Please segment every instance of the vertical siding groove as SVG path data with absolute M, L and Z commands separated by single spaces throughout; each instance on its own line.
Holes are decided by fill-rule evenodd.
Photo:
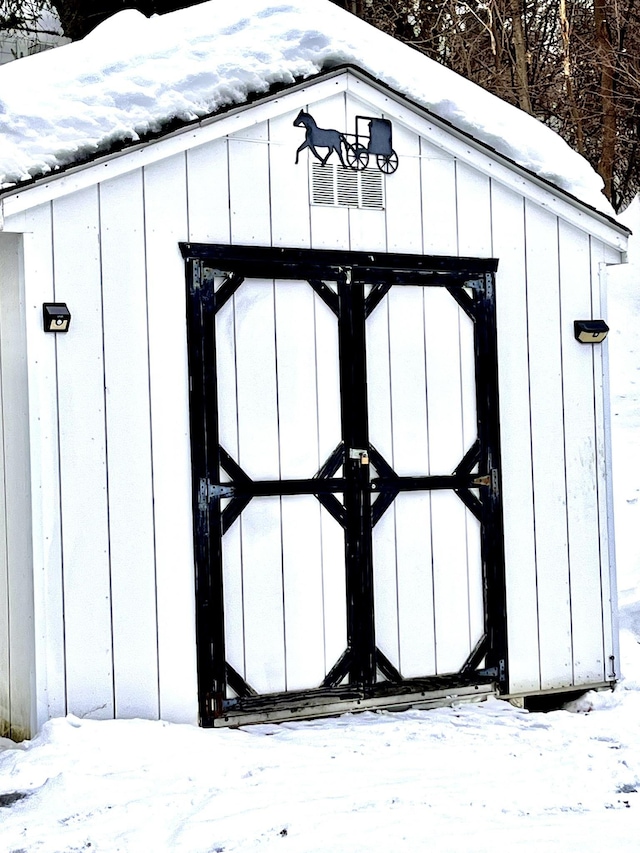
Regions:
M 0 499 L 2 508 L 1 529 L 3 535 L 0 540 L 0 547 L 2 551 L 2 558 L 0 562 L 0 581 L 4 585 L 2 602 L 0 604 L 4 612 L 0 612 L 0 624 L 3 634 L 0 638 L 0 649 L 3 654 L 4 660 L 0 660 L 0 666 L 3 662 L 6 667 L 6 678 L 0 684 L 0 737 L 8 737 L 12 727 L 11 678 L 11 629 L 10 584 L 9 565 L 8 530 L 9 525 L 7 504 L 9 499 L 7 486 L 5 437 L 5 414 L 3 358 L 2 346 L 0 345 L 0 469 L 2 475 Z M 2 328 L 4 324 L 3 307 L 0 301 L 0 344 L 4 337 Z M 6 703 L 6 719 L 3 717 Z
M 524 251 L 525 255 L 524 276 L 524 283 L 526 314 L 526 321 L 527 357 L 529 433 L 532 441 L 533 429 L 531 383 L 531 358 L 530 341 L 531 335 L 529 310 L 530 286 L 528 270 L 529 251 L 527 235 L 527 203 L 525 199 L 523 207 L 524 225 Z M 538 658 L 538 674 L 539 684 L 542 685 L 542 668 L 540 634 L 540 610 L 537 545 L 538 538 L 536 508 L 536 496 L 533 453 L 531 451 L 531 485 L 533 516 L 533 552 L 535 569 L 536 591 L 536 614 Z
M 277 454 L 277 461 L 278 479 L 282 479 L 282 439 L 280 410 L 281 406 L 280 393 L 278 348 L 278 321 L 276 303 L 276 281 L 272 280 L 271 285 L 273 317 L 275 389 L 276 421 L 278 441 Z M 281 495 L 278 500 L 279 508 L 280 565 L 281 600 L 282 604 L 282 623 L 284 654 L 284 690 L 288 690 L 288 671 L 286 601 L 285 556 L 283 512 L 283 498 Z M 270 217 L 270 232 L 272 236 L 272 225 Z M 271 189 L 269 169 L 269 192 Z
M 399 566 L 397 508 L 396 500 L 394 500 L 390 508 L 393 513 L 393 549 L 395 588 L 396 618 L 397 640 L 398 668 L 402 673 L 403 663 L 403 651 L 400 609 L 400 590 L 401 584 Z M 391 467 L 395 470 L 395 448 L 393 440 L 394 432 L 394 416 L 392 370 L 390 299 L 390 291 L 377 310 L 385 310 L 387 332 L 386 336 L 387 346 L 386 358 L 389 372 L 389 396 L 390 450 L 391 457 L 390 462 Z
M 107 398 L 107 375 L 105 335 L 104 288 L 103 265 L 103 241 L 101 184 L 97 184 L 98 249 L 100 304 L 101 313 L 100 317 L 102 352 L 103 400 L 103 411 L 105 451 L 106 518 L 107 530 L 107 553 L 109 604 L 111 635 L 111 670 L 113 715 L 116 716 L 117 711 L 116 700 L 116 668 L 114 634 L 113 580 L 112 573 L 112 542 L 111 509 L 109 482 L 109 440 Z
M 595 450 L 595 462 L 596 474 L 595 478 L 596 496 L 596 509 L 598 524 L 599 533 L 602 528 L 601 505 L 601 485 L 599 473 L 599 462 L 598 457 L 600 453 L 597 440 L 598 432 L 597 399 L 594 393 L 593 398 L 593 421 L 595 440 L 594 444 Z M 603 560 L 602 537 L 598 534 L 598 553 L 600 569 L 599 580 L 600 601 L 603 615 L 606 611 L 606 607 L 611 605 L 605 601 L 605 594 L 603 580 Z M 589 235 L 589 261 L 590 283 L 589 292 L 592 309 L 590 315 L 591 319 L 595 319 L 593 315 L 594 295 L 593 288 L 594 276 L 599 273 L 594 270 L 593 259 L 593 238 Z M 601 626 L 601 636 L 603 652 L 603 676 L 605 680 L 609 671 L 606 653 L 605 620 L 603 618 Z M 596 387 L 599 380 L 597 373 L 597 361 L 595 352 L 593 347 L 591 357 L 594 387 Z
M 243 677 L 247 678 L 247 668 L 246 615 L 248 604 L 245 593 L 245 567 L 244 548 L 245 536 L 242 512 L 236 522 L 239 526 L 240 575 L 241 597 L 241 604 L 243 663 Z M 237 463 L 242 467 L 242 463 L 240 439 L 239 398 L 238 383 L 238 322 L 236 293 L 232 296 L 233 312 L 233 342 L 234 364 L 234 377 L 236 428 Z M 231 186 L 228 193 L 231 198 Z
M 189 174 L 189 152 L 188 150 L 184 152 L 184 176 L 186 191 L 185 195 L 186 207 L 186 234 L 191 241 L 191 235 L 192 231 L 191 227 L 190 204 L 190 194 L 189 189 L 190 185 Z
M 154 435 L 151 400 L 152 396 L 151 369 L 150 371 L 151 359 L 150 328 L 149 311 L 149 284 L 148 251 L 146 236 L 147 230 L 146 168 L 142 167 L 141 191 L 142 195 L 142 233 L 143 255 L 145 286 L 145 303 L 147 346 L 147 378 L 149 401 L 148 421 L 149 435 L 150 484 L 152 504 L 155 507 L 155 469 L 153 464 L 154 454 Z M 160 650 L 157 559 L 157 541 L 156 518 L 155 512 L 151 512 L 151 517 L 154 578 L 154 603 L 156 632 L 157 690 L 156 701 L 158 712 L 158 718 L 161 718 L 160 691 Z
M 418 136 L 418 146 L 419 180 L 418 184 L 419 202 L 419 213 L 421 226 L 420 233 L 421 246 L 420 250 L 422 254 L 426 254 L 425 249 L 425 230 L 423 224 L 425 220 L 424 180 L 422 180 L 423 164 L 422 156 L 423 142 L 422 137 Z
M 266 120 L 266 126 L 267 158 L 266 162 L 267 174 L 267 193 L 269 201 L 268 207 L 269 215 L 269 246 L 273 246 L 273 235 L 274 231 L 273 214 L 273 199 L 272 176 L 272 159 L 271 154 L 272 150 L 271 143 L 271 120 Z M 275 288 L 274 290 L 274 314 L 275 312 Z M 275 323 L 275 315 L 274 317 L 274 325 Z
M 313 325 L 313 351 L 316 421 L 315 439 L 318 450 L 316 458 L 316 470 L 320 469 L 322 462 L 320 451 L 321 446 L 319 380 L 318 371 L 318 344 L 317 311 L 317 301 L 319 297 L 314 293 L 312 303 Z M 319 533 L 321 596 L 321 608 L 323 632 L 323 664 L 324 676 L 328 674 L 327 649 L 327 603 L 325 599 L 325 588 L 326 580 L 325 565 L 324 538 L 322 534 L 322 504 L 317 500 L 318 525 Z
M 456 254 L 460 256 L 459 209 L 459 198 L 458 175 L 458 161 L 455 157 L 453 162 L 454 180 L 454 188 L 455 210 L 455 236 Z
M 563 286 L 573 287 L 573 282 L 564 283 L 561 259 L 563 248 L 561 233 L 560 220 L 556 217 L 556 228 L 558 251 L 557 264 L 559 285 L 558 290 L 559 332 L 560 370 L 561 398 L 563 402 L 562 409 L 562 423 L 564 456 L 563 457 L 565 509 L 565 519 L 567 550 L 567 562 L 569 605 L 570 646 L 571 650 L 571 680 L 575 685 L 575 656 L 574 641 L 573 606 L 571 585 L 572 539 L 570 529 L 570 502 L 567 463 L 567 437 L 565 381 L 563 334 L 563 317 L 562 296 Z
M 228 209 L 228 224 L 229 244 L 233 245 L 234 241 L 233 237 L 232 216 L 232 204 L 231 171 L 230 140 L 228 135 L 224 139 L 225 152 L 226 156 L 226 179 L 227 187 Z
M 63 650 L 64 672 L 64 692 L 65 714 L 69 714 L 68 677 L 67 630 L 67 587 L 65 575 L 65 547 L 64 520 L 62 498 L 63 493 L 62 474 L 62 458 L 60 408 L 60 397 L 59 390 L 60 386 L 58 348 L 58 338 L 54 336 L 55 385 L 57 440 L 58 470 L 58 494 L 60 509 L 59 525 L 60 545 L 60 564 L 62 599 Z M 49 202 L 51 227 L 51 248 L 53 300 L 58 301 L 57 287 L 56 262 L 55 223 L 53 201 Z
M 429 524 L 429 558 L 431 578 L 431 603 L 433 616 L 431 626 L 429 626 L 433 645 L 433 651 L 434 670 L 437 675 L 438 669 L 437 619 L 436 584 L 436 575 L 435 570 L 433 524 L 434 515 L 433 511 L 432 492 L 428 492 Z M 427 327 L 423 318 L 423 329 L 425 385 L 425 397 L 428 401 L 428 364 Z M 426 408 L 426 422 L 427 438 L 430 434 L 430 424 L 429 407 L 427 403 Z M 422 293 L 423 309 L 423 317 L 426 318 L 426 294 L 424 289 Z M 429 451 L 427 474 L 431 476 L 431 455 Z

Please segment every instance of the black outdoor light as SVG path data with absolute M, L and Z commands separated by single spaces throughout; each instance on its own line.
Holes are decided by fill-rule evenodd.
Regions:
M 67 332 L 69 328 L 71 317 L 70 313 L 65 303 L 43 303 L 43 312 L 44 330 L 47 332 Z
M 600 319 L 594 320 L 574 320 L 574 333 L 575 337 L 579 342 L 593 344 L 603 342 L 607 336 L 609 328 L 604 320 Z

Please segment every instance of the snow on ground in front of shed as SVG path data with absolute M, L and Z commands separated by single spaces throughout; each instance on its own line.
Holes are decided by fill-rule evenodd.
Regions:
M 266 92 L 273 84 L 289 84 L 345 62 L 355 64 L 453 124 L 602 211 L 613 213 L 601 192 L 602 182 L 590 165 L 548 127 L 430 59 L 364 23 L 327 0 L 300 0 L 279 5 L 262 0 L 221 3 L 213 1 L 150 19 L 133 10 L 123 11 L 100 25 L 82 41 L 9 64 L 0 69 L 0 189 L 39 176 L 166 127 L 171 120 L 189 121 L 246 101 L 251 94 Z
M 640 805 L 640 691 L 623 691 L 597 699 L 600 708 L 589 713 L 530 714 L 495 699 L 479 707 L 351 716 L 315 722 L 248 727 L 240 730 L 200 730 L 194 727 L 139 721 L 96 722 L 69 718 L 52 722 L 30 746 L 5 751 L 0 765 L 3 790 L 25 792 L 27 797 L 0 811 L 2 851 L 52 853 L 87 851 L 134 853 L 209 853 L 221 851 L 296 853 L 375 853 L 379 851 L 495 851 L 496 847 L 526 851 L 637 851 Z
M 640 463 L 640 384 L 639 380 L 640 268 L 634 264 L 612 272 L 609 310 L 615 462 L 614 479 L 621 602 L 623 681 L 614 692 L 590 693 L 565 710 L 545 714 L 529 713 L 500 701 L 427 711 L 350 715 L 328 720 L 214 730 L 146 721 L 85 721 L 72 717 L 51 722 L 34 741 L 20 745 L 0 740 L 0 848 L 3 853 L 240 853 L 385 853 L 389 851 L 479 853 L 500 849 L 573 853 L 638 851 L 640 820 L 640 559 L 638 548 Z M 640 234 L 639 202 L 622 218 Z M 632 243 L 631 261 L 640 260 Z

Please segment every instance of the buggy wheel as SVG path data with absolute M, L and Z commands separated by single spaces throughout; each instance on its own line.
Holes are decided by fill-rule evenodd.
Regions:
M 379 170 L 386 174 L 392 174 L 398 169 L 398 157 L 395 151 L 393 149 L 390 154 L 380 155 L 382 154 L 377 155 L 377 163 Z
M 353 169 L 360 171 L 366 169 L 369 161 L 369 155 L 368 151 L 365 147 L 356 144 L 348 147 L 346 151 L 347 164 Z

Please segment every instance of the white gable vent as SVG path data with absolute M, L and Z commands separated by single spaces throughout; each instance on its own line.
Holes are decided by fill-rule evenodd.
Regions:
M 334 164 L 323 166 L 315 161 L 312 165 L 311 181 L 312 185 L 312 203 L 318 205 L 359 208 L 363 209 L 380 210 L 384 209 L 384 199 L 382 173 L 376 169 L 369 169 L 362 171 L 356 171 L 349 168 Z

